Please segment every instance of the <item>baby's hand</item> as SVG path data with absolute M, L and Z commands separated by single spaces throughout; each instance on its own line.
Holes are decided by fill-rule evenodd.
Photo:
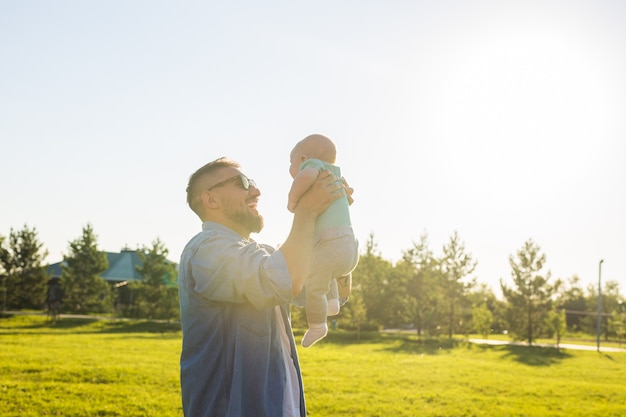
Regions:
M 345 190 L 349 205 L 352 205 L 354 201 L 352 195 L 354 191 L 354 190 L 351 186 L 350 188 L 345 178 L 343 177 L 342 176 L 341 180 L 344 186 L 344 190 Z

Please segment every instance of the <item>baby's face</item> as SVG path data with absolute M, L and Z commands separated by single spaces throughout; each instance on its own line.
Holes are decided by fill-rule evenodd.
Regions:
M 296 146 L 291 153 L 290 158 L 290 163 L 289 172 L 293 179 L 297 175 L 299 171 L 299 167 L 301 163 L 302 162 L 300 157 L 299 156 L 298 148 Z

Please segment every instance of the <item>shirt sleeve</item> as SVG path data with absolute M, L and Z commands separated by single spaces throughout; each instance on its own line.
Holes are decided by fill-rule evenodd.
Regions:
M 191 259 L 191 272 L 194 282 L 194 290 L 209 300 L 217 302 L 249 303 L 259 309 L 288 303 L 292 299 L 293 289 L 291 280 L 284 255 L 279 251 L 274 251 L 271 247 L 252 242 L 234 239 L 230 235 L 216 234 L 204 239 Z
M 321 172 L 322 171 L 326 169 L 326 163 L 318 159 L 313 158 L 309 158 L 301 163 L 299 169 L 302 170 L 306 168 L 310 168 L 311 167 L 316 169 Z

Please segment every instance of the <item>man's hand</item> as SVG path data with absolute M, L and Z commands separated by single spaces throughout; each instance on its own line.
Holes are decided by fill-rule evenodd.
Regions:
M 325 211 L 332 202 L 344 196 L 348 195 L 344 185 L 341 181 L 338 181 L 337 177 L 329 171 L 322 171 L 315 182 L 302 196 L 299 201 L 295 210 L 298 211 L 300 210 L 309 211 L 315 218 Z
M 325 211 L 332 202 L 344 196 L 348 196 L 349 202 L 353 191 L 344 180 L 340 180 L 329 171 L 322 171 L 316 181 L 300 198 L 295 209 L 294 221 L 289 236 L 280 249 L 286 259 L 292 282 L 294 296 L 299 293 L 310 270 L 315 239 L 315 222 L 318 216 Z M 349 288 L 342 288 L 343 293 L 350 290 Z
M 352 205 L 354 201 L 352 195 L 354 191 L 354 190 L 351 186 L 350 188 L 345 178 L 343 177 L 342 176 L 341 180 L 344 186 L 344 190 L 345 190 L 349 205 Z

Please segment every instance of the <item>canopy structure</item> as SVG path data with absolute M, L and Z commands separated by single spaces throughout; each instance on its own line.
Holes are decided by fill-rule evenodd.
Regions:
M 109 265 L 108 269 L 99 275 L 104 279 L 112 283 L 137 281 L 141 281 L 142 277 L 137 271 L 137 267 L 143 265 L 136 251 L 132 250 L 124 250 L 119 253 L 111 252 L 105 252 Z M 61 277 L 62 269 L 66 263 L 64 261 L 48 265 L 47 271 L 52 279 Z

